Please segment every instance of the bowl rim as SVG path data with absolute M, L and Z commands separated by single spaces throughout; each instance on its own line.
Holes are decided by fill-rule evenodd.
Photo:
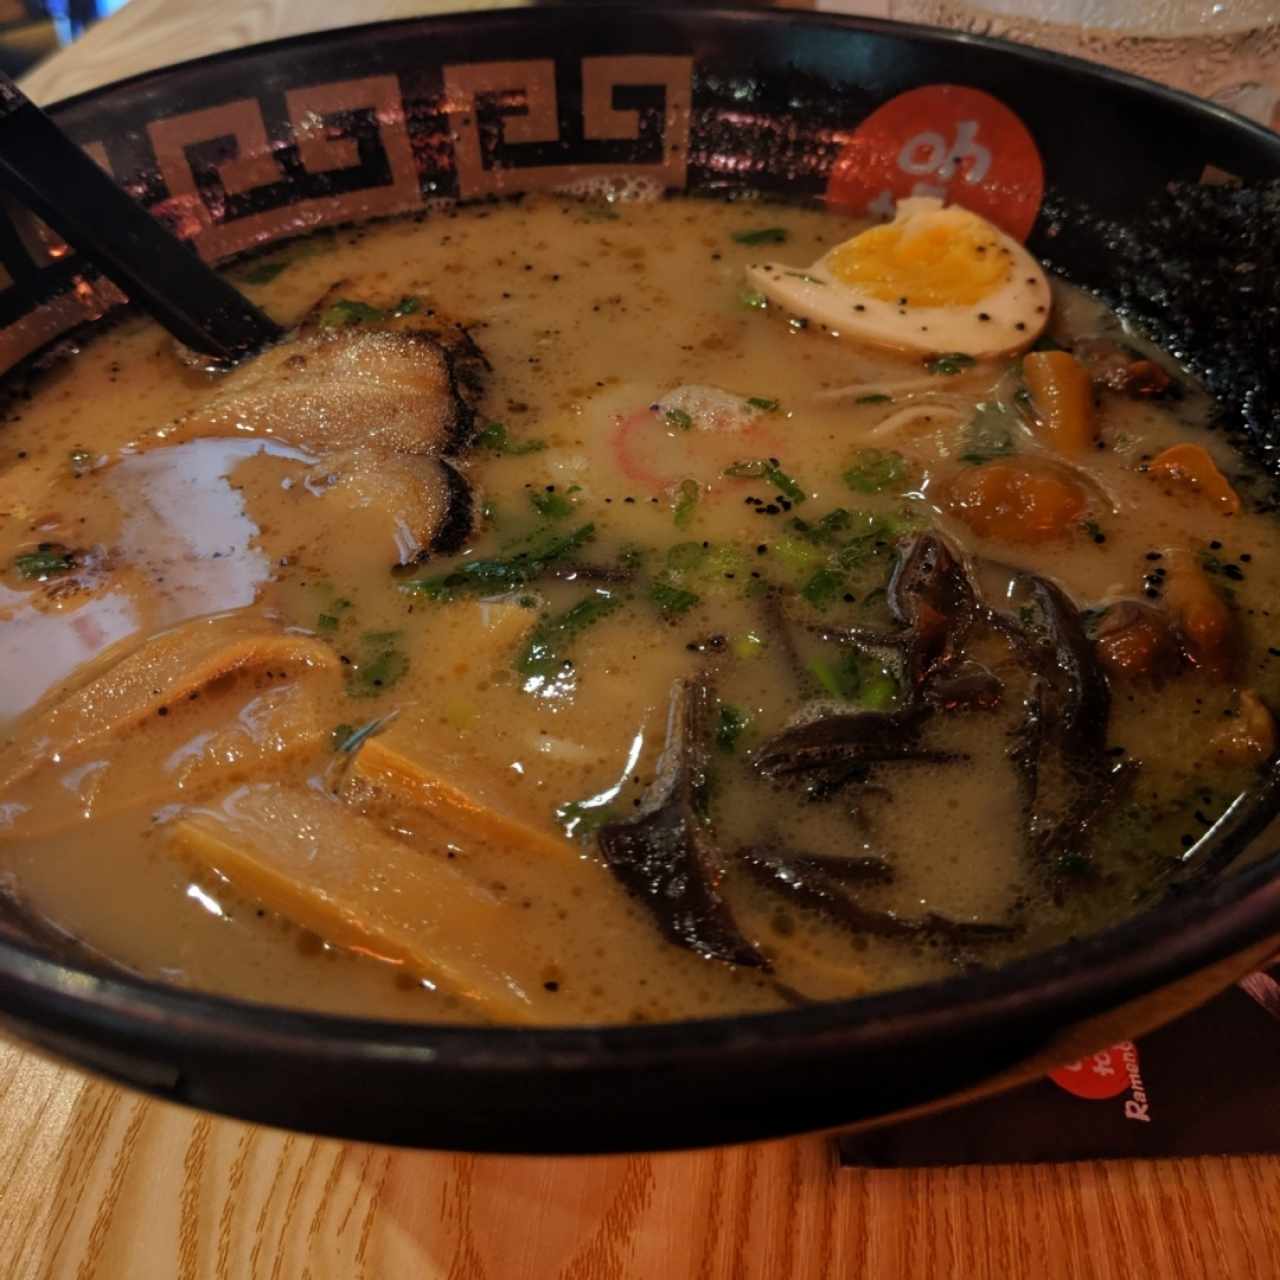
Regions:
M 128 974 L 108 975 L 85 966 L 49 959 L 24 942 L 0 937 L 0 986 L 5 1012 L 30 1028 L 72 1024 L 140 1045 L 178 1038 L 182 1054 L 222 1048 L 359 1063 L 391 1059 L 407 1064 L 448 1066 L 498 1075 L 540 1068 L 566 1071 L 677 1065 L 736 1051 L 752 1056 L 792 1053 L 798 1041 L 812 1048 L 906 1048 L 911 1042 L 980 1029 L 1033 1008 L 1053 1030 L 1077 1012 L 1115 1006 L 1280 932 L 1280 852 L 1279 848 L 1249 866 L 1086 937 L 1070 940 L 1001 967 L 858 997 L 779 1010 L 649 1024 L 556 1025 L 537 1027 L 399 1021 L 314 1011 L 182 988 Z M 903 39 L 949 48 L 982 47 L 1033 69 L 1047 67 L 1111 84 L 1197 118 L 1249 133 L 1280 161 L 1280 136 L 1213 102 L 1085 59 L 986 37 L 866 16 L 790 9 L 683 8 L 676 0 L 597 6 L 586 3 L 428 15 L 337 27 L 221 51 L 142 72 L 50 103 L 44 108 L 55 116 L 133 88 L 254 55 L 282 53 L 402 28 L 524 25 L 544 13 L 565 21 L 621 17 L 674 19 L 677 27 L 799 24 Z
M 1252 134 L 1255 141 L 1280 154 L 1280 133 L 1211 100 L 1100 62 L 1000 38 L 871 15 L 775 7 L 772 2 L 762 7 L 740 8 L 731 0 L 703 0 L 697 9 L 690 9 L 686 0 L 559 0 L 542 4 L 532 0 L 522 7 L 500 7 L 403 17 L 345 25 L 280 37 L 173 62 L 37 105 L 50 114 L 90 104 L 93 99 L 140 86 L 149 80 L 233 62 L 250 55 L 365 36 L 399 28 L 408 30 L 425 26 L 521 25 L 540 13 L 570 19 L 628 16 L 651 21 L 658 16 L 674 19 L 679 26 L 720 23 L 746 27 L 788 25 L 834 28 L 951 47 L 968 45 L 1037 65 L 1069 71 L 1153 98 Z

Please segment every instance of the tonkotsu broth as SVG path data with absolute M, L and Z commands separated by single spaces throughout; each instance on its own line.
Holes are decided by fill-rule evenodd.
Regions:
M 880 353 L 801 322 L 747 289 L 743 268 L 766 257 L 803 269 L 860 227 L 829 213 L 753 203 L 599 203 L 538 199 L 317 236 L 231 273 L 282 324 L 296 325 L 327 293 L 328 325 L 372 332 L 394 310 L 461 321 L 488 361 L 470 448 L 441 445 L 474 493 L 474 531 L 461 548 L 395 568 L 415 531 L 374 499 L 364 471 L 344 490 L 312 449 L 227 412 L 221 430 L 155 435 L 202 408 L 230 376 L 191 368 L 151 322 L 123 322 L 39 379 L 0 433 L 0 747 L 0 855 L 8 888 L 34 911 L 118 964 L 182 985 L 293 1005 L 396 1018 L 594 1022 L 706 1016 L 872 992 L 1008 959 L 1119 918 L 1197 841 L 1272 754 L 1266 705 L 1280 695 L 1269 612 L 1280 556 L 1273 517 L 1252 511 L 1244 465 L 1203 425 L 1211 406 L 1186 378 L 1179 398 L 1097 390 L 1097 440 L 1082 457 L 1059 460 L 1037 429 L 1015 357 L 928 372 L 920 358 Z M 1004 685 L 998 704 L 977 709 L 934 698 L 901 738 L 909 759 L 858 765 L 841 781 L 761 772 L 771 739 L 797 720 L 870 713 L 910 719 L 908 677 L 891 651 L 829 639 L 831 630 L 900 631 L 885 598 L 894 564 L 931 528 L 962 558 L 982 598 L 1044 644 L 1031 573 L 1065 591 L 1091 648 L 1107 635 L 1106 606 L 1123 599 L 1173 619 L 1170 578 L 1206 583 L 1234 628 L 1229 661 L 1195 649 L 1194 620 L 1171 626 L 1162 669 L 1132 678 L 1115 669 L 1088 858 L 1039 859 L 1028 852 L 1025 795 L 1011 761 L 1032 683 L 996 631 L 965 652 Z M 648 810 L 677 683 L 704 690 L 706 766 L 691 783 L 689 821 L 715 836 L 715 882 L 757 964 L 726 964 L 689 921 L 673 923 L 604 865 L 601 833 Z M 179 665 L 236 644 L 253 656 L 103 734 L 118 704 L 95 694 L 78 721 L 48 709 L 153 634 L 230 610 L 157 660 Z M 1060 535 L 1029 543 L 981 535 L 957 513 L 958 478 L 1026 458 L 1080 485 L 1087 505 Z M 770 856 L 778 849 L 864 859 L 835 882 L 866 920 L 833 919 L 824 871 L 807 897 Z M 1200 443 L 1246 500 L 1238 515 L 1200 486 L 1144 468 L 1181 441 Z M 1052 337 L 1135 342 L 1091 301 L 1055 284 Z M 255 838 L 312 868 L 312 898 L 246 868 L 232 845 Z M 523 552 L 526 579 L 473 591 L 465 567 Z M 879 424 L 910 405 L 934 405 L 933 415 L 878 435 Z

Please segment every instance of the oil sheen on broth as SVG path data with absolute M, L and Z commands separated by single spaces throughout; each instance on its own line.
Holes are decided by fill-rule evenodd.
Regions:
M 1251 496 L 1260 484 L 1205 425 L 1213 407 L 1188 378 L 1089 299 L 1044 279 L 986 225 L 924 203 L 872 233 L 828 213 L 754 203 L 590 203 L 546 198 L 313 237 L 232 271 L 234 280 L 294 332 L 284 345 L 231 373 L 197 368 L 149 321 L 121 322 L 15 399 L 0 438 L 0 853 L 7 890 L 29 910 L 116 964 L 184 986 L 309 1007 L 403 1018 L 575 1023 L 696 1017 L 860 994 L 1001 962 L 1117 919 L 1157 886 L 1274 753 L 1276 525 Z

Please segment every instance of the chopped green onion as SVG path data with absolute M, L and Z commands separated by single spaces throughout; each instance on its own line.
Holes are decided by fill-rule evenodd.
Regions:
M 772 459 L 751 459 L 737 462 L 724 469 L 723 474 L 730 477 L 741 478 L 766 478 L 779 492 L 782 496 L 797 505 L 806 499 L 805 491 Z
M 791 524 L 807 541 L 819 545 L 825 545 L 836 541 L 838 535 L 848 531 L 854 524 L 855 514 L 843 508 L 835 508 L 812 524 L 798 518 L 793 518 Z M 856 515 L 858 521 L 864 525 L 866 521 L 866 514 L 859 511 Z
M 780 404 L 779 400 L 763 397 L 749 397 L 746 402 L 749 406 L 767 412 L 775 412 L 780 408 Z
M 892 396 L 882 393 L 870 393 L 865 395 L 860 396 L 855 399 L 855 404 L 871 404 L 888 403 L 892 402 Z
M 820 658 L 813 658 L 807 664 L 807 670 L 824 691 L 834 697 L 846 700 L 852 698 L 853 690 L 849 689 L 842 677 L 841 671 Z
M 722 704 L 719 709 L 715 733 L 716 746 L 723 752 L 731 754 L 735 751 L 738 741 L 744 731 L 748 727 L 750 718 L 741 708 L 730 704 Z
M 518 456 L 540 451 L 548 447 L 542 440 L 513 441 L 505 424 L 495 421 L 486 425 L 475 437 L 475 444 L 479 447 L 486 448 L 501 454 Z
M 892 705 L 898 696 L 898 684 L 894 676 L 873 660 L 864 658 L 855 653 L 847 653 L 834 665 L 821 658 L 813 658 L 806 668 L 821 688 L 830 695 L 846 701 L 855 701 L 867 709 L 882 710 Z
M 319 321 L 323 327 L 346 327 L 366 322 L 377 322 L 386 318 L 386 313 L 378 308 L 359 300 L 347 299 L 337 299 L 321 313 Z
M 673 616 L 685 613 L 699 602 L 700 598 L 697 594 L 675 585 L 669 581 L 658 579 L 651 584 L 648 592 L 649 598 L 664 615 Z
M 739 296 L 740 305 L 746 309 L 767 309 L 769 299 L 762 293 L 755 290 L 744 290 Z
M 855 453 L 850 467 L 843 472 L 843 480 L 849 488 L 862 493 L 879 493 L 891 488 L 897 490 L 908 475 L 908 462 L 899 452 L 870 448 L 859 450 Z
M 766 471 L 766 476 L 770 482 L 781 494 L 785 498 L 797 505 L 805 501 L 806 496 L 802 488 L 788 475 L 780 469 L 777 465 L 771 464 Z
M 376 697 L 400 680 L 408 672 L 409 658 L 396 644 L 401 634 L 395 631 L 365 633 L 361 638 L 362 656 L 349 675 L 347 685 L 348 694 L 353 697 Z
M 733 232 L 732 239 L 737 243 L 750 246 L 766 244 L 784 243 L 788 238 L 788 232 L 782 227 L 768 227 L 758 229 Z
M 893 704 L 898 694 L 898 683 L 887 671 L 881 670 L 864 677 L 858 695 L 858 701 L 865 707 L 872 710 L 884 710 Z
M 683 430 L 689 430 L 693 425 L 693 418 L 686 412 L 679 409 L 667 409 L 664 415 L 667 425 Z
M 541 530 L 532 535 L 508 557 L 464 561 L 448 572 L 428 578 L 414 579 L 402 584 L 401 589 L 435 600 L 450 600 L 461 594 L 497 594 L 524 586 L 538 577 L 552 564 L 568 556 L 594 537 L 595 527 L 590 522 L 564 535 L 551 530 Z
M 696 480 L 690 479 L 684 479 L 680 484 L 674 510 L 674 520 L 677 527 L 684 528 L 690 523 L 696 510 L 702 490 Z
M 517 660 L 516 669 L 523 674 L 549 678 L 571 663 L 564 655 L 566 646 L 584 630 L 610 614 L 618 607 L 620 601 L 607 593 L 601 592 L 580 601 L 562 613 L 547 616 L 537 625 Z
M 801 593 L 806 600 L 816 608 L 827 609 L 843 591 L 845 583 L 843 575 L 825 567 L 816 570 L 802 588 Z
M 666 562 L 669 569 L 679 572 L 687 572 L 697 568 L 707 559 L 710 549 L 697 542 L 685 542 L 676 544 L 669 548 L 666 554 Z
M 776 561 L 781 562 L 782 567 L 796 574 L 810 570 L 825 561 L 825 554 L 806 539 L 788 536 L 784 536 L 771 544 L 771 550 Z
M 331 614 L 323 613 L 318 616 L 316 626 L 316 631 L 327 632 L 332 632 L 337 630 L 339 625 L 339 620 L 337 616 Z
M 955 375 L 976 364 L 974 356 L 959 352 L 943 353 L 925 362 L 925 368 L 930 374 L 941 375 Z
M 41 543 L 36 551 L 18 555 L 13 562 L 13 566 L 20 577 L 26 580 L 42 581 L 71 571 L 75 567 L 74 556 L 60 544 Z
M 539 515 L 547 519 L 555 520 L 564 518 L 572 514 L 575 505 L 564 497 L 556 493 L 535 490 L 530 493 L 530 502 Z
M 615 812 L 612 806 L 588 801 L 575 801 L 558 806 L 555 811 L 555 816 L 565 835 L 570 838 L 585 839 L 595 833 L 600 827 L 613 820 Z
M 422 307 L 421 299 L 412 295 L 405 295 L 391 312 L 392 317 L 402 317 L 418 313 Z

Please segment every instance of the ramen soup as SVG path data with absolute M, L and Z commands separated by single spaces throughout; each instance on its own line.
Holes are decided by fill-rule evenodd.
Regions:
M 1273 757 L 1278 530 L 1258 499 L 1262 484 L 1211 430 L 1213 406 L 1185 373 L 975 215 L 913 199 L 875 228 L 814 210 L 746 203 L 541 200 L 459 210 L 301 241 L 231 273 L 290 333 L 280 345 L 230 370 L 204 368 L 145 319 L 123 321 L 14 397 L 0 440 L 0 866 L 20 909 L 110 964 L 186 987 L 352 1014 L 507 1023 L 620 1022 L 726 1014 L 863 994 L 1000 963 L 1117 920 L 1166 883 Z

